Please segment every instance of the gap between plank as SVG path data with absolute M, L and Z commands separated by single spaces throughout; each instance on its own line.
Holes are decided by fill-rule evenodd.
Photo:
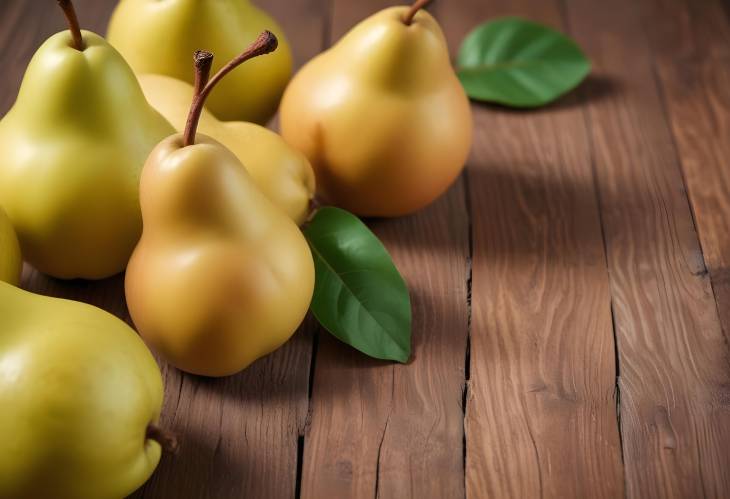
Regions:
M 594 194 L 597 204 L 597 209 L 602 243 L 604 251 L 604 263 L 609 286 L 609 303 L 611 319 L 611 325 L 614 348 L 615 372 L 614 394 L 615 406 L 615 416 L 618 433 L 621 461 L 625 472 L 624 439 L 621 415 L 621 380 L 620 351 L 617 330 L 617 325 L 614 310 L 613 294 L 608 257 L 608 249 L 603 212 L 603 203 L 598 182 L 598 176 L 595 155 L 595 148 L 590 117 L 585 106 L 591 97 L 589 92 L 581 87 L 577 92 L 582 105 L 581 109 L 589 152 L 591 174 Z M 572 36 L 572 30 L 565 0 L 558 0 L 557 2 L 562 22 L 567 33 Z M 624 497 L 629 497 L 624 473 L 624 479 L 622 483 Z
M 325 0 L 324 5 L 326 14 L 324 18 L 323 24 L 321 44 L 322 51 L 327 50 L 331 46 L 332 42 L 332 28 L 334 17 L 334 4 L 335 0 Z
M 473 236 L 473 223 L 470 188 L 470 182 L 468 168 L 465 168 L 463 175 L 464 199 L 467 217 L 468 241 L 467 272 L 466 278 L 467 294 L 467 333 L 464 366 L 464 381 L 462 391 L 462 410 L 463 414 L 462 435 L 463 457 L 464 489 L 465 498 L 467 487 L 466 479 L 467 473 L 467 437 L 466 433 L 467 417 L 467 409 L 469 394 L 469 387 L 471 375 L 471 344 L 472 322 L 472 293 L 473 271 L 473 255 L 474 251 Z
M 295 495 L 296 499 L 301 499 L 302 480 L 303 464 L 304 442 L 304 435 L 299 435 L 297 442 L 297 467 L 296 472 Z
M 394 404 L 395 370 L 395 366 L 391 366 L 391 399 L 387 417 L 385 423 L 378 447 L 376 462 L 374 495 L 375 499 L 379 499 L 380 473 L 380 468 L 382 448 L 387 432 L 393 409 Z
M 651 42 L 647 40 L 647 44 L 648 50 L 651 56 L 651 71 L 664 118 L 669 134 L 672 149 L 679 168 L 678 168 L 684 189 L 684 197 L 687 203 L 693 228 L 700 248 L 700 258 L 703 269 L 698 272 L 692 272 L 693 275 L 700 276 L 708 275 L 708 271 L 704 256 L 704 248 L 703 248 L 696 217 L 695 208 L 688 191 L 687 182 L 682 159 L 674 130 L 665 92 L 658 74 L 658 70 L 656 65 L 657 55 Z
M 321 326 L 317 325 L 314 330 L 312 337 L 312 348 L 310 362 L 308 385 L 307 414 L 305 419 L 305 423 L 297 440 L 297 455 L 296 468 L 295 491 L 295 498 L 300 499 L 302 493 L 304 452 L 307 429 L 311 421 L 312 408 L 311 403 L 313 392 L 314 381 L 319 339 L 319 333 Z M 334 12 L 334 0 L 325 0 L 323 3 L 324 10 L 322 27 L 321 46 L 321 51 L 327 50 L 331 43 L 331 35 Z

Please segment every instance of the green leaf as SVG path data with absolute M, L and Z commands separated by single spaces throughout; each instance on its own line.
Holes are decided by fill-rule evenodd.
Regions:
M 590 73 L 591 63 L 576 43 L 564 35 L 545 26 L 515 17 L 507 17 L 488 22 L 476 28 L 465 38 L 457 58 L 458 76 L 468 95 L 473 99 L 492 102 L 515 107 L 536 107 L 548 104 L 577 86 Z
M 374 358 L 404 362 L 409 359 L 411 351 L 411 308 L 409 292 L 406 285 L 385 248 L 372 232 L 355 216 L 339 208 L 326 207 L 319 210 L 304 231 L 311 247 L 315 263 L 316 277 L 315 289 L 311 309 L 318 321 L 331 333 L 342 341 Z

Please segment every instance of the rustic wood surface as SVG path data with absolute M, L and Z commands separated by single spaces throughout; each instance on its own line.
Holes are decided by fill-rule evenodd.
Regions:
M 541 111 L 525 112 L 474 104 L 474 148 L 464 174 L 442 199 L 415 216 L 368 222 L 388 247 L 413 292 L 414 356 L 407 366 L 371 360 L 333 339 L 309 318 L 288 345 L 236 376 L 214 381 L 188 375 L 162 364 L 167 389 L 162 424 L 178 434 L 181 446 L 176 456 L 165 456 L 153 478 L 132 497 L 139 498 L 483 498 L 597 498 L 730 497 L 730 162 L 730 7 L 725 0 L 453 0 L 436 2 L 430 11 L 440 20 L 453 52 L 474 24 L 494 16 L 521 15 L 550 25 L 574 36 L 594 62 L 593 74 L 579 90 Z M 330 45 L 359 20 L 392 3 L 386 0 L 259 0 L 285 26 L 299 66 Z M 65 26 L 53 1 L 1 0 L 0 9 L 1 113 L 11 107 L 27 62 L 43 40 Z M 91 302 L 129 321 L 121 276 L 97 283 L 56 281 L 26 267 L 22 286 L 35 292 Z M 84 27 L 103 34 L 114 0 L 75 0 Z

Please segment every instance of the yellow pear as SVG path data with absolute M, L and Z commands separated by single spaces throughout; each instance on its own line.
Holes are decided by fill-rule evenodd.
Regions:
M 309 62 L 294 78 L 285 93 L 280 111 L 282 135 L 286 141 L 306 154 L 314 168 L 319 192 L 325 200 L 363 216 L 397 216 L 414 212 L 430 203 L 444 192 L 460 174 L 468 155 L 472 138 L 472 120 L 468 99 L 450 63 L 448 48 L 443 34 L 435 19 L 421 8 L 427 1 L 421 0 L 411 7 L 395 7 L 386 9 L 361 22 L 330 49 Z
M 144 340 L 171 364 L 187 372 L 209 376 L 223 376 L 238 372 L 260 357 L 272 352 L 290 338 L 302 321 L 309 307 L 314 287 L 314 264 L 308 245 L 297 225 L 262 194 L 236 156 L 218 142 L 195 131 L 207 95 L 226 73 L 247 59 L 273 51 L 276 47 L 276 37 L 266 31 L 251 47 L 205 83 L 212 55 L 200 52 L 196 54 L 197 83 L 195 96 L 184 134 L 175 135 L 161 142 L 147 160 L 142 175 L 140 194 L 144 227 L 142 237 L 130 260 L 125 281 L 126 297 L 133 320 Z
M 93 499 L 126 497 L 145 482 L 153 472 L 169 439 L 156 425 L 163 401 L 163 386 L 161 374 L 155 360 L 136 333 L 120 319 L 90 305 L 32 294 L 0 281 L 0 408 L 0 499 Z
M 123 271 L 141 232 L 141 219 L 138 196 L 139 175 L 145 160 L 155 145 L 175 130 L 146 101 L 134 74 L 121 55 L 102 38 L 90 32 L 80 30 L 70 0 L 60 0 L 68 19 L 71 30 L 53 35 L 39 49 L 28 66 L 15 104 L 0 123 L 0 201 L 15 227 L 25 259 L 41 271 L 54 277 L 66 279 L 79 278 L 100 279 Z
M 220 119 L 228 121 L 251 121 L 264 125 L 275 113 L 282 94 L 292 72 L 292 55 L 282 29 L 267 13 L 253 5 L 249 0 L 121 0 L 113 14 L 108 31 L 109 40 L 122 54 L 138 74 L 161 74 L 193 83 L 188 61 L 189 55 L 198 48 L 205 48 L 214 52 L 222 61 L 234 58 L 245 44 L 265 29 L 273 31 L 280 41 L 280 48 L 269 57 L 254 61 L 238 69 L 220 85 L 220 90 L 209 99 L 209 109 Z
M 22 258 L 19 243 L 13 227 L 4 210 L 0 206 L 0 280 L 17 286 L 20 282 L 22 267 Z
M 198 131 L 212 137 L 233 152 L 243 164 L 260 190 L 277 206 L 298 224 L 304 223 L 310 212 L 310 205 L 315 189 L 315 180 L 313 170 L 306 157 L 302 153 L 288 145 L 279 135 L 268 129 L 257 124 L 245 122 L 222 122 L 206 109 L 202 110 Z M 180 133 L 184 129 L 194 89 L 192 85 L 168 76 L 148 74 L 139 76 L 140 83 L 147 99 Z

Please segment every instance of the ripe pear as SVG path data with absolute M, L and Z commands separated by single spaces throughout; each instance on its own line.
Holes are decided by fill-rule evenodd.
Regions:
M 269 57 L 253 61 L 237 70 L 221 83 L 219 91 L 209 99 L 208 107 L 218 119 L 229 121 L 247 121 L 264 124 L 273 116 L 292 73 L 292 55 L 282 29 L 270 16 L 246 0 L 121 0 L 112 16 L 108 32 L 109 40 L 124 56 L 138 74 L 161 74 L 194 83 L 189 67 L 189 55 L 201 46 L 213 52 L 222 60 L 229 60 L 235 57 L 243 46 L 265 29 L 273 31 L 279 40 L 279 49 Z
M 0 408 L 0 499 L 92 499 L 125 497 L 139 487 L 151 476 L 161 457 L 162 432 L 154 425 L 160 414 L 163 397 L 162 377 L 156 362 L 137 334 L 121 320 L 97 308 L 81 303 L 35 295 L 0 281 Z
M 209 110 L 203 109 L 198 127 L 199 131 L 214 138 L 234 153 L 243 164 L 255 183 L 271 202 L 281 209 L 297 224 L 304 223 L 310 212 L 310 202 L 314 196 L 315 180 L 312 168 L 308 160 L 302 153 L 288 145 L 279 135 L 268 129 L 257 124 L 245 122 L 220 122 Z M 139 80 L 148 101 L 171 123 L 182 133 L 195 89 L 192 85 L 177 79 L 161 75 L 140 75 Z
M 13 227 L 4 210 L 0 206 L 0 280 L 16 286 L 19 284 L 22 270 L 22 258 L 19 243 Z
M 79 29 L 69 1 L 63 1 L 72 30 L 55 34 L 43 44 L 29 63 L 16 103 L 0 123 L 0 201 L 15 227 L 25 258 L 42 272 L 58 278 L 100 279 L 123 271 L 141 232 L 141 217 L 138 198 L 138 184 L 140 172 L 146 158 L 157 143 L 174 131 L 170 124 L 147 103 L 134 74 L 120 54 L 98 35 Z
M 267 32 L 236 60 L 221 71 L 196 95 L 184 134 L 177 134 L 161 142 L 150 156 L 143 170 L 140 191 L 144 231 L 128 265 L 125 283 L 126 297 L 133 320 L 144 340 L 171 364 L 187 372 L 208 376 L 223 376 L 238 372 L 257 359 L 273 351 L 289 339 L 303 320 L 311 301 L 314 284 L 314 264 L 308 245 L 297 225 L 261 193 L 237 157 L 220 143 L 195 131 L 206 96 L 226 71 L 246 60 L 276 49 L 276 37 Z
M 363 216 L 400 216 L 419 210 L 445 192 L 462 170 L 468 155 L 472 138 L 472 120 L 468 99 L 450 64 L 448 49 L 443 33 L 433 17 L 420 9 L 426 2 L 420 0 L 412 7 L 395 7 L 386 9 L 361 22 L 330 49 L 309 62 L 294 78 L 285 93 L 280 112 L 282 135 L 287 142 L 305 153 L 314 167 L 319 192 L 323 199 Z

